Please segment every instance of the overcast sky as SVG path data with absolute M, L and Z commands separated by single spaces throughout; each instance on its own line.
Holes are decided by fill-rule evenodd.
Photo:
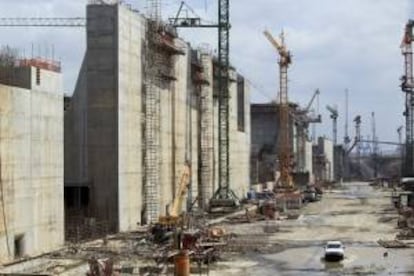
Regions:
M 318 129 L 318 134 L 331 137 L 331 122 L 325 108 L 327 104 L 338 106 L 340 112 L 339 125 L 339 140 L 342 140 L 344 127 L 344 91 L 348 87 L 350 98 L 350 136 L 354 135 L 352 119 L 358 114 L 362 115 L 363 125 L 363 135 L 370 135 L 370 120 L 371 112 L 376 112 L 378 135 L 381 140 L 397 140 L 396 128 L 404 123 L 402 115 L 404 99 L 399 87 L 399 79 L 403 71 L 403 58 L 399 48 L 405 23 L 410 17 L 414 17 L 414 5 L 411 0 L 234 0 L 231 3 L 231 61 L 252 84 L 252 102 L 266 102 L 276 97 L 278 84 L 277 67 L 277 55 L 262 33 L 263 29 L 269 29 L 275 36 L 283 29 L 286 34 L 286 42 L 293 56 L 293 63 L 289 70 L 289 96 L 291 101 L 307 104 L 315 88 L 321 89 L 320 106 L 324 122 Z M 0 43 L 17 47 L 27 56 L 31 56 L 33 43 L 35 55 L 39 52 L 44 56 L 51 56 L 53 46 L 55 54 L 62 61 L 66 93 L 71 95 L 85 49 L 85 31 L 81 29 L 44 29 L 2 28 L 0 32 Z M 22 0 L 16 1 L 0 0 L 1 17 L 24 16 L 55 16 L 85 16 L 85 8 L 86 0 Z M 208 43 L 212 49 L 216 48 L 216 32 L 203 29 L 180 33 L 196 47 L 203 43 Z M 189 0 L 185 1 L 196 10 L 197 14 L 210 21 L 216 21 L 217 1 L 205 0 Z M 167 18 L 175 13 L 179 6 L 180 0 L 163 0 L 163 17 Z M 146 9 L 145 0 L 125 0 L 144 13 Z

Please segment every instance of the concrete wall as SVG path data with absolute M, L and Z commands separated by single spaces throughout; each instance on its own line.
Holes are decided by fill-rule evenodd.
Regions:
M 145 176 L 142 159 L 144 147 L 142 137 L 144 120 L 142 107 L 143 97 L 146 31 L 145 19 L 139 14 L 122 5 L 88 5 L 87 51 L 74 95 L 65 115 L 67 124 L 65 134 L 71 144 L 66 147 L 68 163 L 65 168 L 66 186 L 75 185 L 85 185 L 90 188 L 90 201 L 86 216 L 110 222 L 111 230 L 127 231 L 132 230 L 141 222 L 144 202 L 143 180 Z M 174 80 L 162 80 L 157 88 L 160 92 L 159 109 L 160 114 L 159 129 L 159 182 L 157 187 L 159 195 L 158 207 L 160 216 L 166 214 L 168 208 L 172 203 L 178 189 L 186 160 L 190 161 L 192 170 L 191 185 L 187 203 L 192 203 L 203 186 L 199 181 L 199 143 L 200 131 L 199 127 L 200 113 L 199 105 L 201 88 L 213 92 L 213 74 L 212 57 L 207 54 L 202 64 L 211 81 L 202 87 L 192 80 L 191 46 L 180 38 L 174 38 L 174 46 L 182 52 L 168 55 L 164 52 L 159 53 L 171 66 Z M 246 126 L 244 133 L 237 130 L 237 86 L 234 82 L 231 88 L 232 94 L 230 119 L 232 152 L 231 167 L 231 180 L 238 195 L 243 196 L 249 184 L 250 117 L 248 87 L 245 94 Z M 212 195 L 215 190 L 212 179 L 207 185 Z M 213 101 L 211 96 L 211 110 L 213 110 Z
M 36 83 L 36 68 L 30 67 L 31 89 L 23 89 L 4 85 L 0 85 L 0 156 L 1 163 L 0 202 L 0 263 L 12 260 L 19 249 L 15 248 L 15 240 L 20 239 L 20 255 L 34 255 L 53 250 L 63 244 L 63 138 L 63 94 L 61 74 L 40 69 L 40 83 Z
M 278 151 L 279 117 L 279 106 L 273 103 L 265 103 L 261 104 L 252 104 L 250 109 L 251 117 L 251 164 L 250 168 L 253 179 L 250 181 L 263 183 L 275 180 L 275 170 L 277 169 Z M 298 141 L 296 127 L 292 118 L 290 119 L 290 137 L 291 145 L 294 161 L 299 159 L 299 153 L 297 145 Z M 296 106 L 292 104 L 289 109 L 293 113 L 295 112 Z
M 245 197 L 250 185 L 250 137 L 251 133 L 250 128 L 250 90 L 246 81 L 244 89 L 245 91 L 244 101 L 245 109 L 245 131 L 238 131 L 237 120 L 237 81 L 238 77 L 236 71 L 233 70 L 229 72 L 231 80 L 229 90 L 229 135 L 230 143 L 229 147 L 230 155 L 229 173 L 230 187 L 240 199 L 241 198 Z M 218 121 L 218 101 L 216 97 L 213 102 L 214 110 L 214 164 L 214 179 L 215 179 L 213 187 L 214 193 L 218 188 L 219 179 L 218 174 Z
M 313 179 L 313 160 L 312 155 L 313 157 L 312 149 L 313 151 L 312 142 L 307 141 L 305 144 L 305 171 L 310 173 L 310 180 L 312 183 Z
M 145 23 L 142 17 L 124 6 L 90 5 L 87 10 L 88 21 L 87 34 L 87 52 L 78 78 L 78 82 L 70 104 L 65 114 L 65 136 L 67 142 L 65 146 L 65 187 L 87 186 L 90 190 L 90 203 L 84 215 L 108 222 L 111 230 L 129 231 L 135 228 L 141 217 L 142 193 L 141 115 L 142 71 L 142 51 L 145 32 Z
M 345 158 L 346 154 L 343 145 L 338 145 L 334 146 L 334 180 L 336 181 L 340 181 L 344 178 L 345 168 Z
M 115 231 L 118 227 L 119 204 L 118 181 L 119 134 L 118 129 L 118 102 L 119 98 L 118 89 L 118 56 L 119 52 L 118 29 L 118 10 L 116 6 L 92 5 L 87 7 L 88 24 L 87 29 L 87 99 L 86 103 L 87 119 L 87 125 L 86 136 L 88 171 L 90 181 L 91 207 L 91 215 L 101 221 L 106 221 L 110 223 L 110 231 Z
M 245 113 L 242 115 L 245 116 L 244 121 L 245 122 L 244 131 L 238 131 L 238 121 L 237 117 L 238 101 L 237 93 L 239 92 L 237 82 L 231 82 L 230 91 L 230 119 L 229 123 L 230 129 L 230 182 L 233 190 L 239 198 L 246 197 L 246 194 L 250 186 L 250 170 L 248 169 L 250 166 L 250 120 L 250 97 L 248 84 L 244 80 L 244 97 L 243 102 Z M 235 79 L 239 81 L 243 80 L 240 75 L 238 79 L 235 74 Z
M 145 24 L 142 17 L 131 11 L 125 7 L 119 5 L 118 12 L 118 69 L 117 73 L 118 83 L 118 105 L 117 109 L 118 141 L 118 188 L 118 229 L 121 231 L 127 231 L 135 229 L 137 223 L 141 221 L 142 191 L 142 185 L 140 185 L 142 177 L 141 138 L 141 124 L 142 114 L 141 110 L 142 78 L 143 71 L 142 64 L 142 39 L 145 33 Z
M 324 155 L 325 159 L 325 169 L 322 176 L 325 180 L 329 181 L 333 181 L 334 179 L 334 150 L 333 143 L 332 141 L 328 139 L 323 137 L 319 137 L 318 141 L 318 145 L 320 153 Z

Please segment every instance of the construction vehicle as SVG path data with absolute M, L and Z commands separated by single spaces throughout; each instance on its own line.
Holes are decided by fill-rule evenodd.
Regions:
M 164 226 L 178 226 L 184 224 L 184 218 L 182 212 L 182 205 L 188 192 L 191 176 L 191 170 L 190 166 L 188 162 L 186 162 L 181 178 L 178 191 L 173 201 L 172 206 L 169 212 L 166 216 L 160 216 L 159 219 L 158 224 Z
M 292 148 L 290 138 L 289 106 L 288 95 L 288 81 L 287 74 L 288 68 L 292 61 L 290 52 L 287 49 L 284 40 L 284 36 L 283 31 L 280 37 L 281 41 L 280 44 L 268 31 L 264 31 L 265 36 L 277 51 L 279 55 L 279 81 L 280 85 L 279 89 L 279 105 L 280 103 L 279 112 L 280 110 L 279 119 L 279 131 L 277 145 L 278 143 L 278 155 L 280 176 L 276 182 L 276 188 L 291 189 L 293 188 L 292 171 Z
M 186 220 L 185 213 L 182 212 L 182 205 L 184 201 L 187 194 L 190 182 L 191 176 L 191 168 L 189 162 L 186 162 L 181 178 L 179 188 L 175 197 L 173 201 L 172 206 L 165 216 L 159 216 L 158 222 L 154 224 L 151 228 L 152 239 L 157 243 L 162 243 L 168 240 L 173 236 L 176 237 L 180 235 L 186 224 Z

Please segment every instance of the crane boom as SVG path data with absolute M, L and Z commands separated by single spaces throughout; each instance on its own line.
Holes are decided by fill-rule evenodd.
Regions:
M 179 189 L 173 203 L 173 206 L 170 213 L 172 217 L 178 217 L 180 214 L 185 196 L 187 195 L 188 189 L 190 183 L 191 175 L 191 170 L 189 164 L 184 165 L 184 169 L 180 182 Z
M 6 18 L 0 18 L 0 27 L 86 27 L 86 18 L 82 17 L 10 17 Z
M 333 123 L 333 132 L 332 137 L 334 145 L 338 144 L 337 143 L 337 125 L 338 111 L 336 107 L 334 107 L 327 105 L 326 107 L 329 112 L 331 113 L 330 118 L 332 119 Z
M 287 56 L 289 54 L 286 50 L 284 45 L 281 44 L 266 30 L 263 32 L 265 36 L 269 41 L 275 48 L 278 51 L 281 56 Z
M 310 101 L 306 107 L 304 111 L 307 112 L 311 109 L 310 108 L 312 105 L 315 99 L 320 93 L 319 89 L 316 89 Z

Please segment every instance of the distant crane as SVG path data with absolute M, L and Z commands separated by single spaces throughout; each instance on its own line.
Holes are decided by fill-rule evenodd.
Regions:
M 310 124 L 322 123 L 321 115 L 311 112 L 311 107 L 315 99 L 320 93 L 319 89 L 316 89 L 307 106 L 303 109 L 298 109 L 293 115 L 298 126 L 297 130 L 297 134 L 298 140 L 297 138 L 298 149 L 299 153 L 297 163 L 297 168 L 299 172 L 305 172 L 306 141 L 309 139 L 309 135 L 308 130 Z
M 332 136 L 333 141 L 334 145 L 337 145 L 337 124 L 338 112 L 337 107 L 333 107 L 328 105 L 326 107 L 327 109 L 330 113 L 331 114 L 330 117 L 331 118 L 333 123 Z
M 279 55 L 279 84 L 280 82 L 279 95 L 280 110 L 279 121 L 279 134 L 278 145 L 279 161 L 280 177 L 276 186 L 284 188 L 293 188 L 293 183 L 291 174 L 292 170 L 292 162 L 291 158 L 292 154 L 290 138 L 289 115 L 288 86 L 288 78 L 287 76 L 288 68 L 292 61 L 290 52 L 287 50 L 284 39 L 284 35 L 282 31 L 281 38 L 281 42 L 278 42 L 268 31 L 264 31 L 265 36 L 277 51 Z
M 348 133 L 348 108 L 349 90 L 347 89 L 345 89 L 345 127 L 344 144 L 346 149 L 351 141 L 351 140 Z

